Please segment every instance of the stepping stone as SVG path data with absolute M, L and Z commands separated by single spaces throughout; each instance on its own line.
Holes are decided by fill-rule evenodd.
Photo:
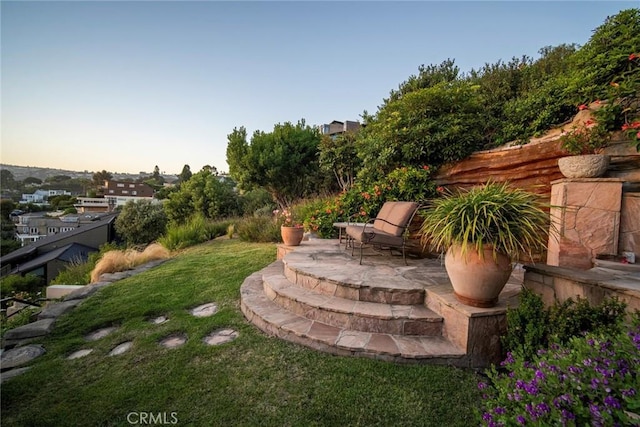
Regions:
M 19 347 L 3 352 L 0 361 L 1 366 L 3 370 L 21 366 L 44 354 L 47 351 L 40 345 L 28 345 L 23 347 Z
M 95 341 L 105 337 L 110 334 L 117 330 L 117 327 L 113 326 L 112 327 L 108 327 L 97 330 L 85 336 L 86 341 Z
M 74 352 L 67 357 L 67 360 L 71 360 L 81 358 L 86 356 L 93 352 L 93 349 L 82 349 Z
M 115 347 L 108 355 L 111 356 L 121 355 L 127 351 L 131 348 L 133 343 L 131 342 L 124 342 Z
M 211 316 L 217 312 L 218 308 L 217 304 L 213 303 L 206 303 L 208 304 L 201 305 L 190 310 L 191 314 L 196 317 L 207 317 Z
M 111 282 L 97 282 L 82 287 L 68 294 L 64 299 L 66 301 L 79 299 L 83 299 L 87 298 L 95 293 L 101 289 L 111 284 Z
M 238 337 L 239 333 L 232 329 L 225 329 L 221 330 L 215 331 L 204 338 L 203 341 L 210 346 L 223 344 L 232 341 Z
M 186 343 L 187 339 L 185 336 L 181 335 L 172 335 L 165 338 L 160 341 L 160 345 L 161 345 L 166 348 L 175 348 L 181 346 Z
M 18 368 L 3 372 L 0 375 L 0 383 L 3 383 L 8 380 L 25 372 L 31 368 L 29 367 L 25 367 L 21 368 Z
M 166 316 L 162 315 L 149 320 L 152 323 L 157 325 L 162 324 L 168 321 L 169 320 Z

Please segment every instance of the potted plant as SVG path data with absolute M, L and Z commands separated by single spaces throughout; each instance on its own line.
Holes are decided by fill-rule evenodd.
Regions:
M 297 220 L 291 208 L 284 208 L 281 210 L 275 210 L 274 213 L 277 221 L 281 227 L 281 236 L 284 244 L 290 246 L 298 246 L 302 242 L 304 235 L 304 229 L 302 221 Z
M 457 192 L 432 201 L 429 207 L 422 212 L 423 221 L 420 232 L 423 244 L 441 252 L 446 250 L 445 266 L 456 296 L 464 304 L 479 307 L 491 307 L 497 303 L 499 295 L 510 276 L 513 268 L 512 261 L 517 260 L 524 252 L 533 258 L 532 254 L 544 250 L 548 231 L 549 217 L 537 195 L 516 188 L 512 188 L 506 183 L 490 183 L 481 186 Z
M 574 125 L 571 131 L 563 133 L 560 139 L 561 145 L 571 156 L 563 157 L 558 160 L 558 166 L 564 177 L 571 178 L 593 178 L 602 176 L 606 171 L 609 165 L 610 160 L 609 156 L 602 154 L 602 150 L 609 144 L 610 138 L 610 134 L 603 126 L 595 124 L 590 118 L 581 126 Z

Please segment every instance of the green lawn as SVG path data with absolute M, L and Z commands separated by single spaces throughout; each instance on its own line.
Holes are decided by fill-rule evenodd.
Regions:
M 479 404 L 478 377 L 473 371 L 447 367 L 399 365 L 365 359 L 338 357 L 318 352 L 266 336 L 246 321 L 239 309 L 239 289 L 245 277 L 275 260 L 275 246 L 271 244 L 251 244 L 233 240 L 217 240 L 188 250 L 153 270 L 111 285 L 59 320 L 54 332 L 42 342 L 48 353 L 36 360 L 31 370 L 2 384 L 2 426 L 94 426 L 129 425 L 128 420 L 141 425 L 141 413 L 164 417 L 163 422 L 197 426 L 264 425 L 270 426 L 347 425 L 409 426 L 413 425 L 466 426 L 474 424 L 474 408 Z M 235 341 L 215 347 L 206 346 L 201 339 L 218 328 L 233 328 L 241 334 Z M 219 303 L 220 311 L 211 318 L 194 318 L 186 310 L 207 301 Z M 176 332 L 188 335 L 187 344 L 175 349 L 166 349 L 158 345 L 159 339 Z M 98 341 L 87 343 L 82 336 L 98 328 L 118 324 L 117 332 Z M 131 340 L 135 345 L 124 355 L 108 357 L 107 353 L 118 344 Z M 67 354 L 82 348 L 93 348 L 94 352 L 83 358 L 66 361 Z M 148 318 L 163 314 L 171 319 L 160 326 L 149 323 Z

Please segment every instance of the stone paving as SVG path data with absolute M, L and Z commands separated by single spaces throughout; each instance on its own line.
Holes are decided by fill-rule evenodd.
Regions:
M 4 338 L 0 358 L 0 383 L 28 371 L 29 367 L 24 366 L 47 352 L 42 345 L 28 343 L 46 336 L 53 329 L 57 318 L 68 312 L 101 289 L 116 281 L 132 276 L 161 264 L 165 260 L 159 260 L 148 263 L 135 269 L 120 273 L 103 274 L 99 282 L 87 285 L 69 294 L 60 302 L 48 304 L 38 315 L 38 321 L 7 331 Z M 203 339 L 204 344 L 212 346 L 223 344 L 231 341 L 238 337 L 238 332 L 231 329 L 221 329 L 211 333 Z M 188 335 L 181 333 L 174 333 L 158 341 L 159 345 L 166 348 L 176 348 L 188 342 Z M 89 343 L 98 341 L 118 331 L 119 325 L 110 325 L 90 332 L 84 338 Z M 219 306 L 213 301 L 193 308 L 189 312 L 196 317 L 207 317 L 215 315 Z M 107 356 L 118 356 L 124 354 L 135 346 L 133 341 L 126 341 L 120 343 L 108 352 Z M 68 355 L 65 359 L 70 360 L 82 358 L 94 353 L 94 348 L 81 348 Z M 161 325 L 171 320 L 167 315 L 158 315 L 148 320 L 151 325 Z
M 249 321 L 268 334 L 318 350 L 340 355 L 375 358 L 396 362 L 414 362 L 478 367 L 485 366 L 500 359 L 499 335 L 503 331 L 507 305 L 516 306 L 522 282 L 523 270 L 518 268 L 501 294 L 498 304 L 491 308 L 479 308 L 463 305 L 455 297 L 444 267 L 438 259 L 409 259 L 407 267 L 401 257 L 371 251 L 359 265 L 359 257 L 352 257 L 337 240 L 309 240 L 296 247 L 278 247 L 280 260 L 248 277 L 241 287 L 241 309 Z

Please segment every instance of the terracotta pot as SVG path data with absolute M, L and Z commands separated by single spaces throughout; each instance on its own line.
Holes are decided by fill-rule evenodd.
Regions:
M 445 259 L 445 267 L 453 287 L 457 299 L 464 304 L 472 306 L 485 308 L 492 307 L 497 303 L 499 295 L 509 278 L 513 268 L 508 256 L 501 253 L 497 253 L 497 260 L 494 260 L 493 248 L 487 245 L 483 249 L 484 254 L 482 258 L 474 248 L 468 248 L 463 258 L 460 245 L 453 245 L 447 252 Z
M 562 174 L 567 178 L 594 178 L 602 176 L 607 170 L 610 162 L 610 158 L 608 155 L 600 154 L 593 154 L 589 155 L 582 155 L 563 157 L 558 160 L 558 166 Z
M 296 246 L 300 245 L 304 235 L 304 227 L 293 227 L 281 226 L 281 236 L 283 241 L 285 245 L 292 246 Z

